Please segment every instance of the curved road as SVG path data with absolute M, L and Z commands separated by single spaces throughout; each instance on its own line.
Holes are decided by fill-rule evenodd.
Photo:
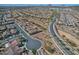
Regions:
M 63 40 L 60 36 L 56 30 L 56 23 L 57 19 L 55 15 L 53 18 L 52 16 L 52 21 L 49 28 L 49 32 L 50 32 L 52 36 L 53 34 L 54 39 L 53 39 L 56 45 L 60 50 L 63 54 L 68 55 L 74 55 L 74 53 L 66 46 L 65 42 L 61 41 Z
M 41 41 L 36 40 L 31 37 L 30 36 L 27 32 L 23 29 L 22 28 L 19 24 L 18 25 L 16 21 L 15 23 L 17 28 L 27 39 L 28 40 L 27 44 L 27 48 L 30 49 L 34 49 L 38 50 L 41 46 L 42 45 Z

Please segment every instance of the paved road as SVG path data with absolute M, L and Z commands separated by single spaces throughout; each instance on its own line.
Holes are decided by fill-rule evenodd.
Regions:
M 14 40 L 16 37 L 15 35 L 14 37 L 8 38 L 1 42 L 0 46 L 1 46 L 9 42 L 10 41 Z
M 15 22 L 15 24 L 20 33 L 22 33 L 24 36 L 28 41 L 27 43 L 26 41 L 27 45 L 26 45 L 28 49 L 36 49 L 36 50 L 42 47 L 42 42 L 39 40 L 37 40 L 31 37 L 20 25 Z M 4 40 L 2 44 L 0 44 L 1 45 L 2 45 L 6 43 L 9 42 L 7 40 L 13 39 L 16 37 L 14 37 L 10 38 L 6 39 L 6 40 L 5 42 Z M 7 24 L 7 22 L 2 24 L 5 24 L 3 25 Z M 9 25 L 9 22 L 8 23 Z M 11 22 L 10 21 L 10 23 L 11 23 Z
M 16 23 L 15 23 L 17 27 L 18 30 L 26 37 L 28 41 L 27 44 L 27 48 L 30 49 L 39 49 L 41 46 L 41 42 L 30 37 L 30 36 L 26 31 L 22 29 L 23 28 L 19 26 L 21 25 L 19 25 Z
M 66 47 L 65 43 L 61 40 L 64 40 L 61 38 L 56 30 L 56 16 L 55 16 L 53 17 L 52 18 L 52 23 L 51 23 L 49 28 L 49 32 L 53 35 L 54 39 L 53 39 L 55 43 L 62 53 L 66 55 L 74 55 L 74 53 L 70 51 L 70 49 Z

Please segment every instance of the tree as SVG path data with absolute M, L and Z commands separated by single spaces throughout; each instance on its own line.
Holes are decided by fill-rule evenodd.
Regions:
M 35 55 L 37 51 L 35 50 L 37 49 L 32 49 L 33 54 Z
M 55 49 L 53 47 L 53 49 L 50 47 L 49 46 L 47 50 L 50 51 L 48 52 L 54 53 Z
M 65 37 L 65 35 L 61 35 L 64 37 Z

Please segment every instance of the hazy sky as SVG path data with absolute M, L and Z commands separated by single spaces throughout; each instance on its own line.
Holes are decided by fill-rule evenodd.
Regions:
M 79 4 L 0 4 L 0 6 L 49 6 L 47 5 L 56 6 L 79 6 Z

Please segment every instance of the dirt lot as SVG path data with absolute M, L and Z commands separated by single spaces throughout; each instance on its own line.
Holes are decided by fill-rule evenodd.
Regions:
M 58 30 L 59 34 L 63 37 L 64 34 L 64 38 L 65 37 L 70 41 L 77 45 L 79 48 L 79 39 L 76 38 L 70 34 L 62 31 L 60 30 Z

